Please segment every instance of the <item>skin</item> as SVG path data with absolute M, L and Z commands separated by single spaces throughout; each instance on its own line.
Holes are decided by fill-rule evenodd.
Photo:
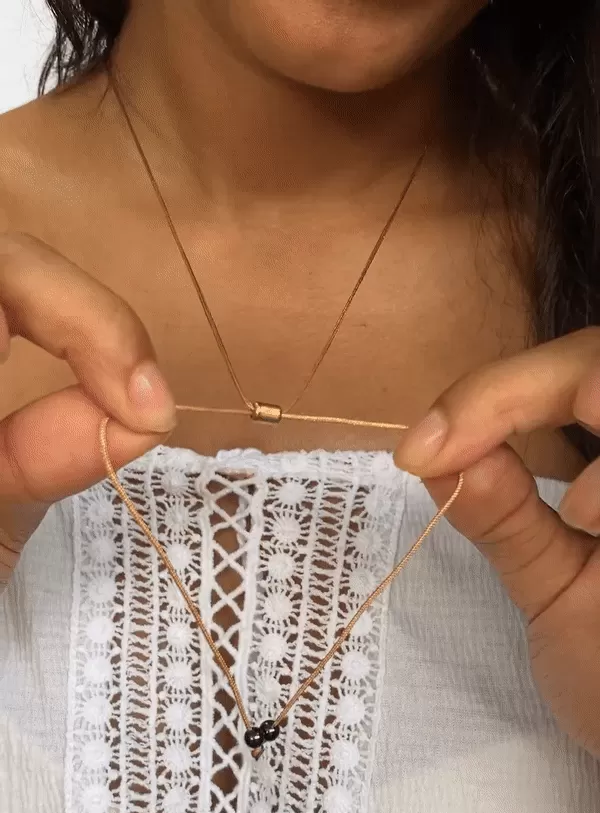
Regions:
M 442 80 L 452 42 L 482 4 L 464 0 L 311 2 L 184 0 L 165 9 L 157 0 L 136 0 L 115 54 L 114 71 L 156 175 L 243 381 L 262 401 L 290 402 L 313 363 L 426 139 L 433 139 L 426 161 L 321 373 L 302 403 L 303 411 L 416 424 L 435 400 L 438 416 L 398 437 L 388 433 L 280 426 L 277 430 L 243 421 L 175 416 L 174 402 L 233 406 L 238 404 L 102 73 L 0 120 L 0 350 L 6 358 L 0 413 L 0 579 L 7 581 L 26 540 L 51 502 L 88 487 L 103 477 L 96 436 L 102 415 L 111 415 L 110 452 L 118 467 L 163 440 L 206 453 L 233 446 L 257 446 L 267 451 L 302 448 L 393 448 L 397 464 L 422 477 L 438 503 L 447 499 L 459 470 L 465 470 L 465 487 L 449 518 L 493 562 L 513 599 L 529 620 L 532 665 L 539 687 L 565 731 L 600 754 L 600 572 L 594 535 L 600 530 L 599 465 L 586 467 L 556 428 L 573 420 L 600 428 L 600 334 L 595 328 L 531 350 L 527 282 L 504 239 L 505 213 L 492 179 L 460 155 L 447 128 Z M 533 474 L 572 480 L 559 516 L 537 496 Z

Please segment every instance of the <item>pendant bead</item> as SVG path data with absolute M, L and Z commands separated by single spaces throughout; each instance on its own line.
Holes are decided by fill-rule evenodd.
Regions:
M 283 411 L 280 406 L 258 402 L 254 402 L 251 416 L 252 420 L 266 423 L 277 424 L 281 422 L 283 415 Z
M 265 742 L 270 742 L 275 741 L 278 737 L 280 733 L 280 727 L 272 720 L 265 720 L 260 726 L 259 730 Z
M 244 735 L 244 739 L 247 746 L 252 749 L 259 749 L 264 743 L 264 738 L 262 733 L 259 728 L 253 727 L 254 728 L 247 729 Z

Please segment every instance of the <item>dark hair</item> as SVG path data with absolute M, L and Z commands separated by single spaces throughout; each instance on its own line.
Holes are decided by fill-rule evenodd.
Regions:
M 531 261 L 533 314 L 537 340 L 545 341 L 592 324 L 600 324 L 600 230 L 599 103 L 600 81 L 597 51 L 600 46 L 600 0 L 570 0 L 567 4 L 542 0 L 491 0 L 462 35 L 457 49 L 465 70 L 459 71 L 453 90 L 468 111 L 467 122 L 471 149 L 490 165 L 493 155 L 505 155 L 501 163 L 506 193 L 515 201 L 524 187 L 508 155 L 525 155 L 528 165 L 524 176 L 536 183 L 536 219 Z M 56 18 L 56 39 L 40 81 L 41 92 L 53 78 L 58 85 L 66 83 L 107 60 L 126 17 L 130 0 L 45 0 Z M 564 430 L 589 461 L 600 453 L 600 440 L 575 425 Z

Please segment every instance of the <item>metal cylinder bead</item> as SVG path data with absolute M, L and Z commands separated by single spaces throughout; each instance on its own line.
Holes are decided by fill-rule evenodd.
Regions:
M 255 402 L 252 409 L 251 417 L 253 420 L 272 424 L 278 424 L 282 419 L 283 413 L 282 408 L 276 405 Z

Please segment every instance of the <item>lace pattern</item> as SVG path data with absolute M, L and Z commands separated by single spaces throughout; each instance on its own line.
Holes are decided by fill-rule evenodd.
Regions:
M 66 785 L 66 813 L 213 813 L 305 813 L 353 813 L 366 811 L 377 732 L 385 638 L 386 594 L 363 616 L 351 638 L 292 713 L 281 736 L 256 763 L 242 743 L 242 725 L 227 684 L 157 557 L 106 481 L 75 499 L 75 564 L 70 666 Z M 229 452 L 209 459 L 187 452 L 161 448 L 121 471 L 120 477 L 181 575 L 237 679 L 251 717 L 258 722 L 276 716 L 285 701 L 332 644 L 341 628 L 396 559 L 406 480 L 386 454 L 304 454 L 264 456 L 256 452 Z

